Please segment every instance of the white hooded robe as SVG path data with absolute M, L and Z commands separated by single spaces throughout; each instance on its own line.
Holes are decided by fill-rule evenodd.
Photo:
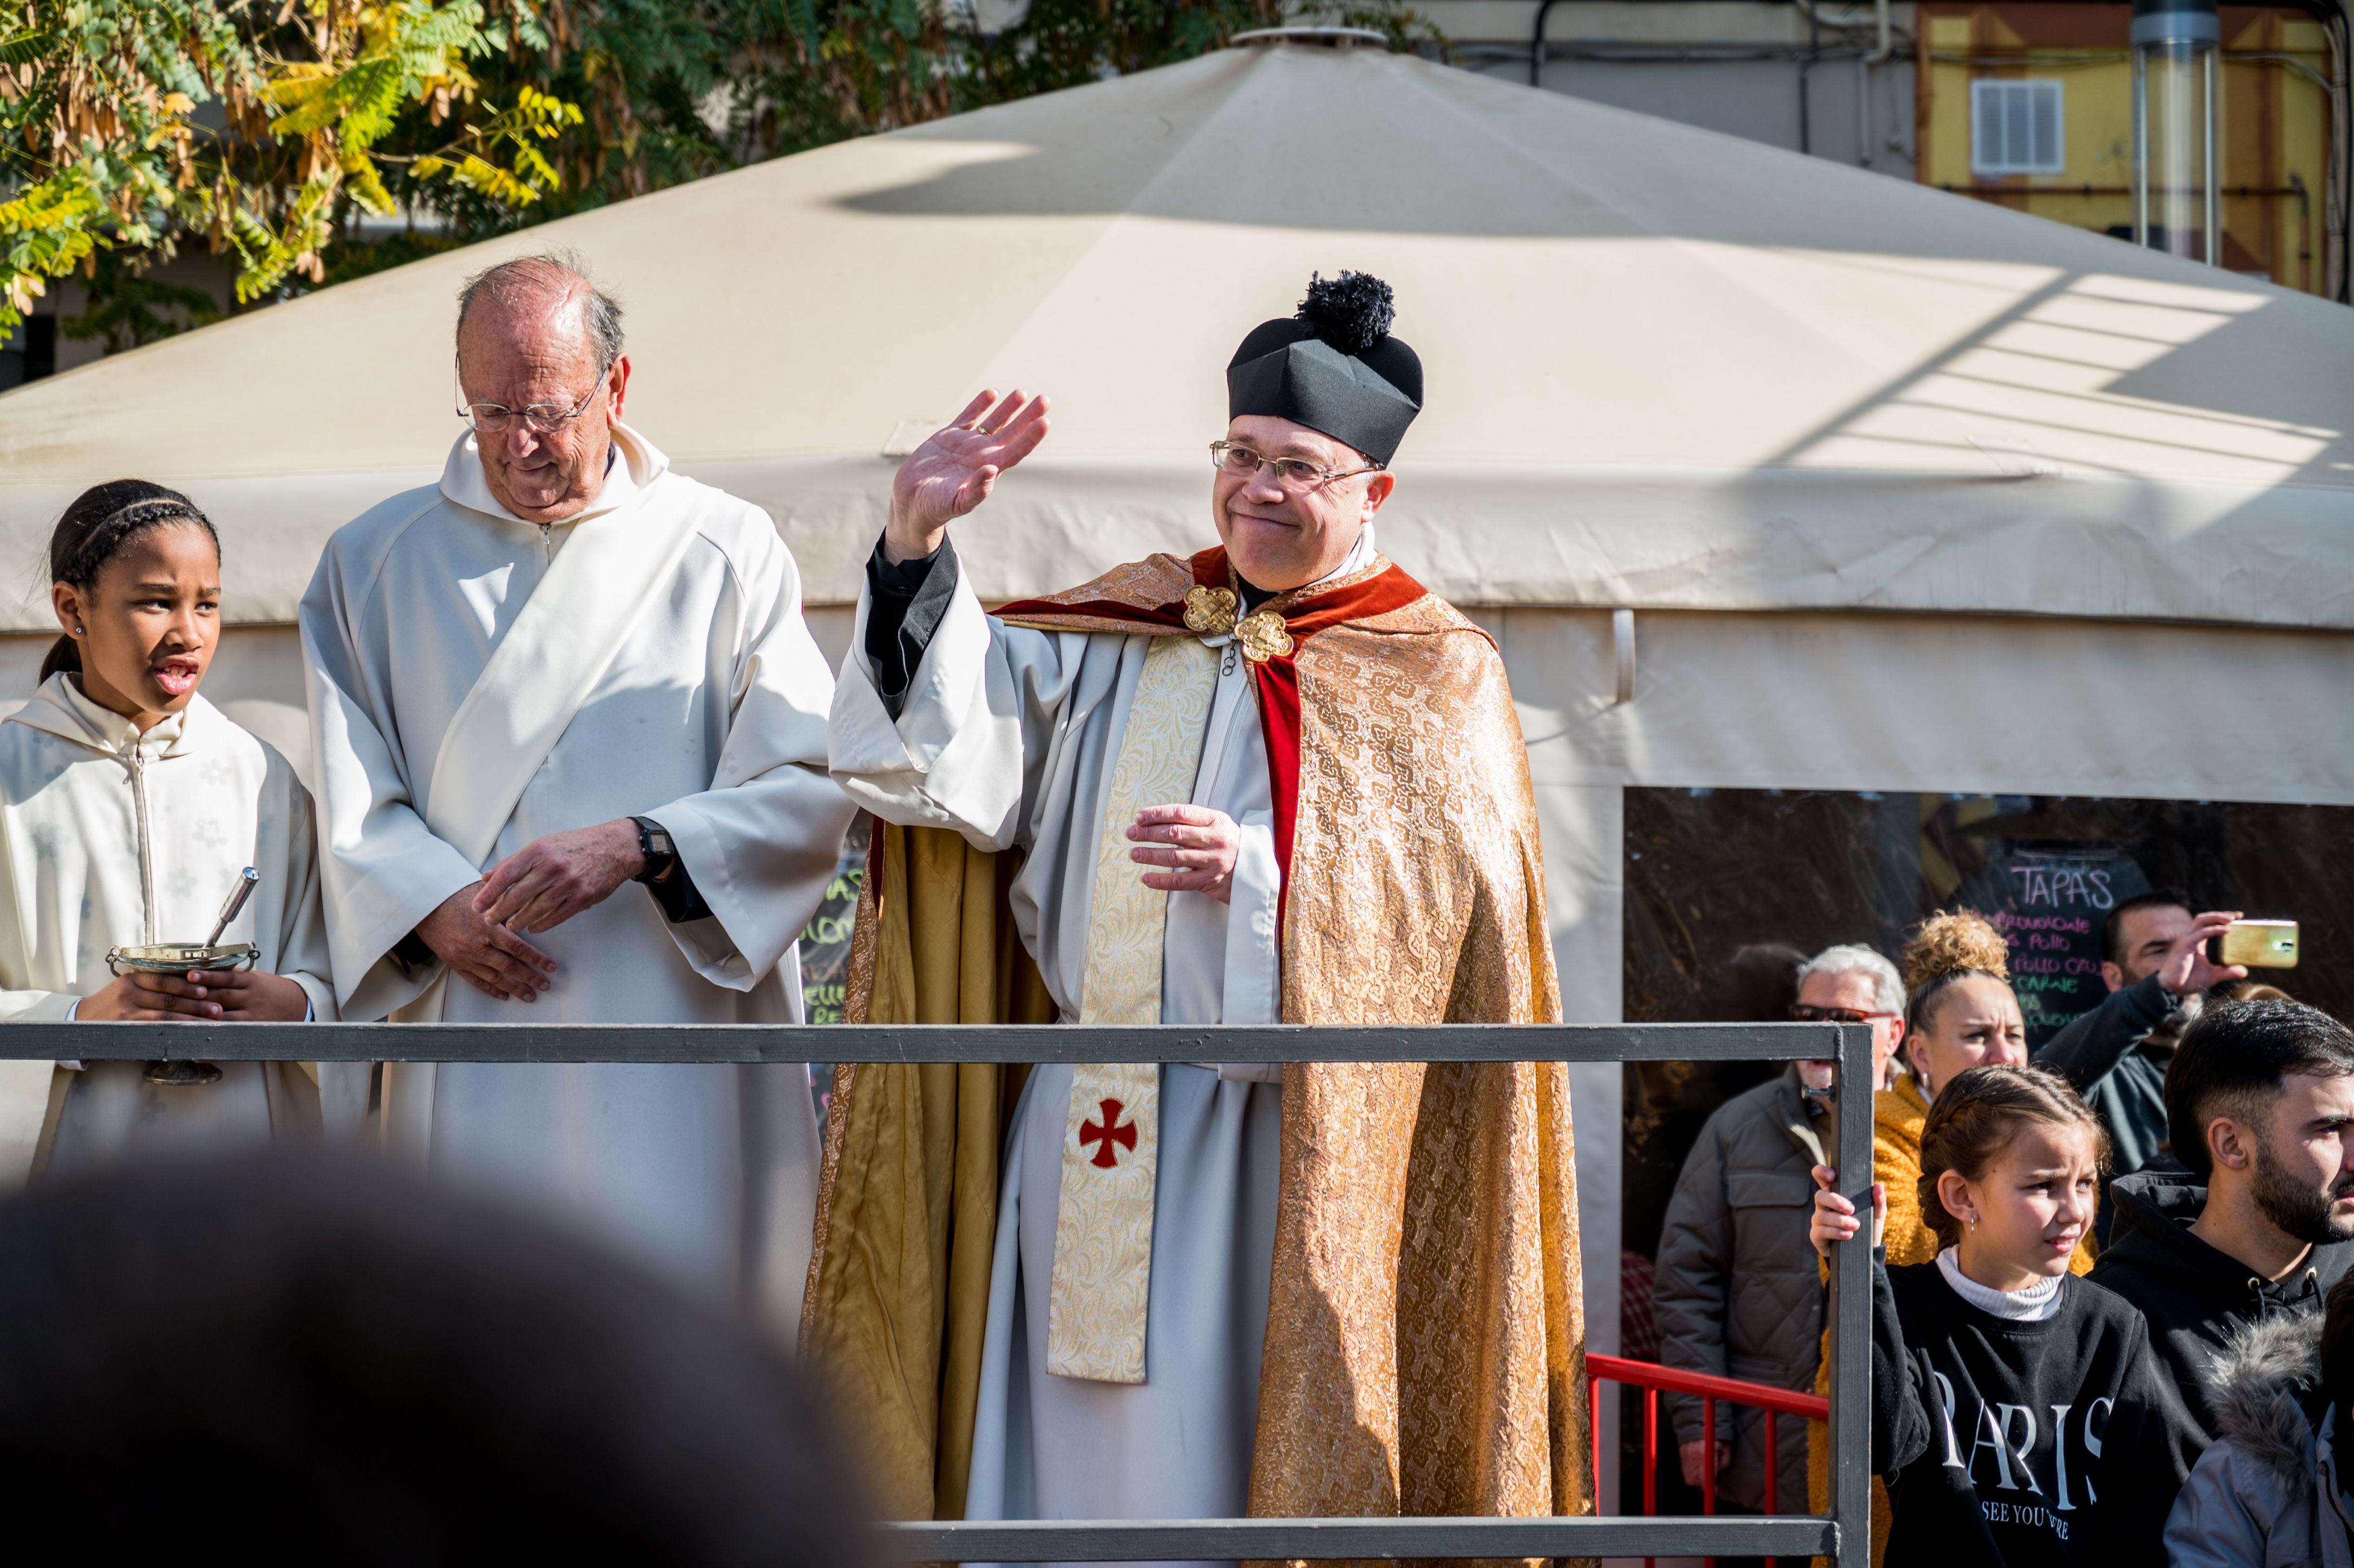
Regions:
M 616 425 L 614 456 L 600 493 L 576 517 L 547 526 L 514 518 L 491 496 L 471 435 L 454 444 L 440 484 L 394 496 L 334 534 L 300 609 L 324 831 L 328 922 L 345 1017 L 502 1023 L 799 1022 L 802 1015 L 795 941 L 823 895 L 854 808 L 827 777 L 824 740 L 832 679 L 805 626 L 794 561 L 760 509 L 673 473 L 650 442 Z M 753 1308 L 783 1331 L 795 1325 L 811 1240 L 820 1148 L 805 1065 L 390 1065 L 384 1086 L 386 1139 L 446 1173 L 533 1198 L 579 1220 L 681 1280 Z M 635 815 L 662 823 L 712 916 L 674 926 L 645 888 L 631 885 L 531 941 L 557 961 L 553 989 L 531 1004 L 489 998 L 434 962 L 407 972 L 391 949 L 443 900 L 537 837 Z
M 256 945 L 259 967 L 297 981 L 318 1018 L 334 1019 L 311 799 L 284 758 L 199 695 L 142 736 L 128 719 L 94 703 L 63 673 L 52 675 L 27 705 L 0 724 L 0 866 L 8 895 L 0 901 L 0 1021 L 64 1022 L 80 999 L 111 983 L 105 959 L 111 947 L 204 941 L 245 866 L 261 873 L 256 890 L 221 939 Z M 140 1062 L 0 1062 L 0 1186 L 20 1183 L 36 1166 L 58 1172 L 125 1153 L 170 1150 L 317 1132 L 321 1115 L 316 1080 L 301 1063 L 224 1063 L 218 1082 L 183 1087 L 147 1083 Z

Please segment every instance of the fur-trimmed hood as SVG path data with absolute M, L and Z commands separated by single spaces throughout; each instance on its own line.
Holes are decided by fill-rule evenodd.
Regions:
M 2199 1458 L 2170 1511 L 2163 1532 L 2168 1568 L 2354 1568 L 2354 1523 L 2336 1449 L 2342 1446 L 2341 1424 L 2319 1386 L 2319 1319 L 2274 1317 L 2235 1330 L 2214 1357 L 2207 1393 L 2219 1437 Z
M 2312 1489 L 2321 1318 L 2268 1318 L 2239 1330 L 2215 1361 L 2209 1393 L 2218 1438 L 2233 1440 L 2291 1496 L 2308 1495 Z

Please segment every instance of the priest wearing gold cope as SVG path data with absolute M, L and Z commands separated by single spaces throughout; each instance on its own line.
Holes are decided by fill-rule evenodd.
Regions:
M 527 258 L 497 265 L 467 284 L 458 313 L 456 374 L 464 418 L 439 482 L 392 497 L 334 535 L 300 609 L 319 784 L 326 918 L 344 1017 L 452 1022 L 782 1023 L 802 1017 L 795 942 L 832 874 L 853 809 L 826 774 L 823 736 L 832 677 L 804 623 L 796 564 L 760 509 L 676 473 L 649 439 L 620 421 L 630 377 L 618 307 L 561 258 Z M 764 1313 L 788 1336 L 797 1325 L 820 1161 L 805 1065 L 474 1063 L 387 1065 L 381 1095 L 385 1141 L 461 1180 L 495 1184 L 567 1213 L 690 1285 Z
M 1227 371 L 1230 424 L 1211 449 L 1213 547 L 1131 563 L 1068 592 L 983 611 L 948 535 L 1045 435 L 1045 400 L 985 394 L 905 462 L 837 685 L 829 734 L 835 779 L 883 821 L 852 961 L 852 1007 L 874 1022 L 1055 1019 L 1104 1024 L 1528 1022 L 1560 1016 L 1526 756 L 1500 657 L 1488 635 L 1376 551 L 1373 521 L 1398 484 L 1388 465 L 1423 400 L 1419 359 L 1393 335 L 1388 286 L 1348 272 L 1246 336 Z M 863 1428 L 885 1506 L 903 1515 L 977 1519 L 1584 1512 L 1586 1502 L 1570 1095 L 1558 1065 L 1042 1065 L 1017 1090 L 997 1068 L 839 1068 L 802 1342 Z

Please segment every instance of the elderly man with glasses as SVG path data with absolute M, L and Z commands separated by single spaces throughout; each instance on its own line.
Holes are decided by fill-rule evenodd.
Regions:
M 1351 272 L 1312 282 L 1299 314 L 1254 328 L 1226 370 L 1230 419 L 1204 476 L 1218 543 L 1190 556 L 1154 556 L 1068 591 L 983 612 L 948 534 L 1044 435 L 1044 400 L 983 394 L 901 468 L 830 727 L 835 777 L 887 824 L 868 875 L 872 970 L 854 980 L 852 1004 L 873 1022 L 1045 1015 L 1081 1024 L 1528 1022 L 1560 1017 L 1529 768 L 1500 661 L 1490 636 L 1376 551 L 1373 523 L 1399 484 L 1388 465 L 1423 400 L 1420 361 L 1390 328 L 1389 287 Z M 1218 1065 L 1040 1066 L 1002 1122 L 994 1077 L 925 1082 L 915 1068 L 838 1070 L 831 1182 L 804 1341 L 890 1457 L 876 1476 L 889 1508 L 965 1519 L 1581 1511 L 1586 1469 L 1575 1372 L 1579 1299 L 1566 1079 L 1558 1065 Z M 954 1174 L 954 1241 L 912 1261 L 887 1238 L 923 1232 L 908 1210 Z M 1016 934 L 1046 993 L 1034 1013 L 970 959 L 1010 949 Z M 993 1213 L 968 1207 L 967 1181 L 995 1195 Z
M 803 622 L 797 567 L 761 510 L 671 471 L 662 452 L 620 419 L 631 375 L 617 306 L 563 257 L 503 262 L 468 282 L 458 306 L 456 373 L 461 429 L 437 484 L 394 496 L 334 534 L 300 609 L 314 741 L 330 948 L 345 1018 L 465 1022 L 790 1022 L 802 1018 L 795 940 L 823 894 L 854 810 L 827 775 L 824 728 L 833 683 Z M 818 1174 L 817 1134 L 805 1066 L 387 1064 L 376 1094 L 385 1140 L 458 1176 L 554 1204 L 694 1286 L 762 1312 L 789 1335 L 798 1324 Z
M 1657 1260 L 1654 1308 L 1665 1365 L 1804 1391 L 1813 1390 L 1820 1357 L 1824 1287 L 1807 1236 L 1812 1203 L 1811 1167 L 1827 1162 L 1833 1063 L 1804 1061 L 1722 1105 L 1702 1128 L 1687 1159 L 1665 1216 Z M 1827 948 L 1797 967 L 1794 1021 L 1871 1023 L 1881 1086 L 1885 1086 L 1902 1032 L 1905 991 L 1894 964 L 1870 947 L 1841 945 Z M 1719 1404 L 1714 1451 L 1711 1453 L 1700 1400 L 1670 1395 L 1683 1480 L 1697 1489 L 1713 1468 L 1721 1510 L 1754 1512 L 1766 1504 L 1763 1415 L 1754 1410 Z M 1778 1424 L 1776 1513 L 1805 1512 L 1808 1505 L 1806 1423 L 1787 1419 Z

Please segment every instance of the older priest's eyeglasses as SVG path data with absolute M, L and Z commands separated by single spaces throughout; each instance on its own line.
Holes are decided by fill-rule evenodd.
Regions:
M 456 411 L 481 435 L 501 435 L 508 432 L 518 417 L 536 434 L 550 434 L 580 417 L 605 385 L 601 372 L 598 382 L 578 403 L 568 406 L 552 403 L 531 405 L 520 410 L 493 402 L 461 403 Z
M 1354 470 L 1332 471 L 1303 459 L 1268 457 L 1249 447 L 1222 440 L 1210 445 L 1214 466 L 1222 473 L 1238 477 L 1253 477 L 1261 468 L 1272 467 L 1281 486 L 1295 492 L 1306 491 L 1341 479 L 1380 471 L 1384 465 L 1374 462 Z

